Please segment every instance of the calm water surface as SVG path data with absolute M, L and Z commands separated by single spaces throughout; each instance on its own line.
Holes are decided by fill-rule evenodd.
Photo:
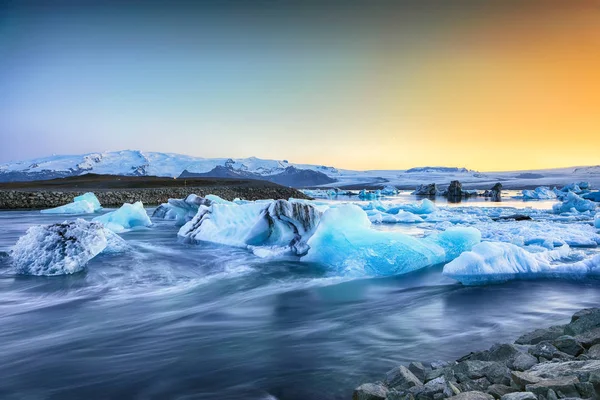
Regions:
M 123 254 L 98 256 L 90 263 L 85 273 L 53 278 L 16 276 L 0 252 L 0 396 L 4 399 L 215 399 L 350 399 L 353 388 L 362 382 L 380 379 L 387 370 L 400 363 L 417 360 L 451 359 L 500 341 L 513 340 L 526 330 L 566 322 L 576 309 L 600 305 L 600 282 L 595 280 L 514 282 L 500 285 L 467 288 L 441 276 L 441 266 L 398 277 L 352 280 L 328 275 L 320 266 L 291 261 L 264 261 L 243 250 L 209 244 L 187 245 L 176 242 L 176 228 L 169 222 L 156 221 L 155 227 L 122 234 L 133 249 Z M 5 253 L 30 225 L 62 221 L 64 217 L 43 216 L 34 211 L 20 212 L 0 212 L 0 251 Z

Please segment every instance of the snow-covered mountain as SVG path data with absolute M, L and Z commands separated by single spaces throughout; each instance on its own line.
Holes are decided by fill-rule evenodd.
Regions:
M 466 188 L 486 188 L 500 181 L 507 188 L 519 189 L 540 186 L 563 185 L 578 181 L 588 181 L 595 187 L 600 187 L 600 166 L 591 166 L 529 171 L 495 172 L 480 172 L 460 167 L 435 167 L 429 166 L 413 168 L 406 170 L 384 170 L 356 171 L 339 169 L 329 166 L 290 163 L 286 160 L 269 160 L 252 157 L 239 159 L 221 158 L 204 158 L 178 154 L 155 152 L 145 152 L 135 150 L 95 153 L 79 155 L 58 155 L 30 160 L 0 164 L 0 181 L 18 181 L 56 178 L 90 173 L 120 175 L 177 177 L 181 175 L 190 176 L 234 177 L 254 179 L 263 179 L 290 186 L 305 187 L 315 186 L 334 187 L 367 187 L 384 186 L 390 184 L 402 188 L 413 188 L 424 183 L 434 183 L 445 186 L 452 180 L 460 180 Z

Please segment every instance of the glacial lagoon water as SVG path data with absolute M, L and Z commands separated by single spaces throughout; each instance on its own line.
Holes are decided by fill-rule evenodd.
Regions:
M 65 216 L 42 215 L 36 211 L 1 211 L 0 220 L 0 266 L 0 399 L 282 399 L 350 399 L 354 387 L 363 382 L 379 380 L 390 367 L 414 360 L 452 359 L 474 350 L 487 348 L 495 342 L 513 340 L 526 330 L 567 322 L 574 310 L 600 305 L 600 279 L 516 281 L 497 285 L 465 287 L 441 275 L 442 266 L 435 266 L 402 276 L 353 278 L 332 275 L 320 265 L 258 258 L 246 250 L 206 243 L 191 245 L 178 242 L 173 222 L 154 220 L 154 227 L 121 233 L 132 250 L 119 254 L 102 254 L 91 261 L 86 271 L 71 276 L 43 277 L 14 275 L 5 254 L 30 225 L 64 221 Z M 491 203 L 480 200 L 450 207 L 472 206 L 549 208 L 553 202 L 520 202 Z M 397 224 L 374 227 L 420 235 L 423 230 L 415 225 Z M 398 202 L 415 201 L 405 194 L 393 200 Z

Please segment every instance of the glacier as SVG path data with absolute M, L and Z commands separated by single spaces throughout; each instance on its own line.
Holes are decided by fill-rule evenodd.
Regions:
M 93 219 L 93 222 L 97 222 L 102 224 L 108 229 L 116 233 L 120 233 L 133 228 L 140 227 L 149 227 L 152 223 L 141 201 L 133 204 L 126 203 L 117 210 L 97 217 Z
M 67 204 L 57 207 L 49 209 L 39 211 L 44 214 L 89 214 L 94 213 L 98 211 L 102 208 L 100 203 L 94 193 L 89 192 L 82 195 L 75 197 L 72 203 Z
M 314 233 L 307 242 L 309 249 L 307 254 L 300 261 L 319 263 L 338 273 L 360 275 L 390 275 L 407 273 L 422 268 L 446 262 L 456 257 L 462 252 L 467 250 L 480 241 L 480 232 L 474 228 L 464 227 L 451 228 L 443 232 L 422 238 L 418 238 L 398 232 L 387 232 L 374 230 L 366 213 L 357 205 L 348 204 L 326 210 Z
M 562 203 L 558 203 L 553 206 L 553 211 L 557 214 L 567 213 L 572 212 L 578 212 L 595 211 L 597 207 L 596 203 L 592 201 L 583 199 L 574 192 L 571 191 L 566 194 Z
M 504 282 L 515 279 L 552 278 L 558 277 L 567 278 L 577 278 L 589 275 L 597 275 L 600 270 L 600 253 L 590 258 L 574 262 L 567 262 L 572 256 L 570 248 L 566 245 L 557 249 L 538 252 L 530 252 L 511 243 L 493 242 L 483 242 L 474 246 L 471 251 L 465 252 L 455 259 L 444 266 L 443 275 L 456 280 L 465 285 L 473 285 L 497 282 Z
M 34 226 L 28 229 L 25 235 L 20 238 L 10 252 L 11 261 L 17 273 L 29 275 L 50 276 L 72 274 L 83 270 L 89 261 L 106 249 L 108 244 L 107 233 L 102 224 L 88 222 L 82 219 L 77 219 L 76 221 L 47 225 Z M 112 246 L 115 251 L 120 244 L 119 239 L 111 236 Z

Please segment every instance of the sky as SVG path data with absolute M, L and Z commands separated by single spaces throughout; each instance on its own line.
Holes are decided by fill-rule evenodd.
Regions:
M 400 169 L 428 165 L 462 166 L 483 171 L 531 169 L 600 164 L 600 1 L 447 0 L 443 1 L 238 1 L 21 1 L 0 2 L 0 162 L 52 155 L 131 149 L 180 153 L 204 157 L 258 157 L 355 169 Z

